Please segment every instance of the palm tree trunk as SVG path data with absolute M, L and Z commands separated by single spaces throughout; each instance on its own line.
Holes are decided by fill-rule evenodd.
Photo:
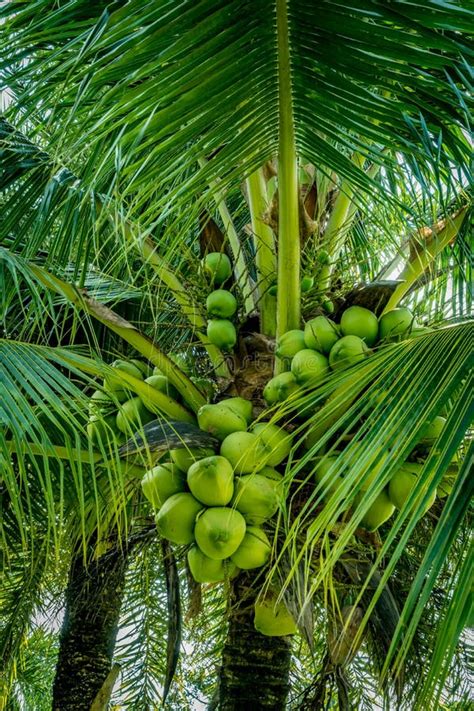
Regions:
M 258 593 L 258 589 L 248 575 L 241 574 L 232 584 L 228 635 L 223 649 L 218 692 L 210 708 L 220 711 L 254 711 L 265 710 L 282 711 L 285 707 L 289 686 L 289 673 L 291 653 L 290 637 L 269 637 L 261 634 L 255 630 L 253 622 L 253 605 Z
M 89 711 L 94 700 L 109 674 L 116 640 L 118 622 L 123 594 L 127 561 L 127 552 L 115 548 L 96 561 L 85 564 L 81 554 L 74 558 L 71 565 L 66 593 L 66 609 L 61 633 L 59 654 L 53 690 L 53 711 Z

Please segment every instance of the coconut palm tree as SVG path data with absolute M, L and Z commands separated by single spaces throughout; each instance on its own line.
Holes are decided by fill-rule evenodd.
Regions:
M 450 684 L 463 696 L 462 632 L 469 614 L 469 440 L 470 252 L 472 217 L 469 186 L 468 91 L 472 14 L 463 3 L 334 3 L 202 1 L 35 2 L 3 5 L 2 65 L 5 109 L 0 125 L 2 310 L 2 549 L 2 703 L 13 705 L 18 661 L 41 604 L 65 592 L 66 607 L 54 687 L 55 709 L 105 707 L 117 674 L 111 663 L 118 626 L 116 657 L 124 664 L 119 702 L 147 709 L 168 693 L 176 709 L 188 704 L 193 689 L 204 689 L 214 709 L 285 708 L 290 687 L 293 708 L 372 707 L 375 699 L 416 709 L 450 696 Z M 182 638 L 191 643 L 179 601 L 185 582 L 185 550 L 158 540 L 152 510 L 139 491 L 142 475 L 171 448 L 205 443 L 194 424 L 201 406 L 233 396 L 251 399 L 256 414 L 283 425 L 293 438 L 285 466 L 278 514 L 267 526 L 273 542 L 270 564 L 202 592 L 203 621 L 196 623 L 191 657 L 221 655 L 217 684 L 176 662 Z M 349 370 L 336 371 L 270 407 L 261 394 L 271 377 L 288 371 L 288 362 L 274 354 L 275 341 L 318 315 L 329 314 L 336 323 L 350 305 L 362 305 L 380 316 L 400 305 L 411 308 L 418 322 L 436 328 L 381 346 Z M 206 299 L 212 287 L 201 260 L 210 252 L 224 252 L 232 262 L 231 290 L 238 302 L 237 344 L 227 353 L 207 331 Z M 96 407 L 90 397 L 103 377 L 141 398 L 167 430 L 130 427 L 127 446 L 111 435 L 109 414 Z M 367 516 L 407 457 L 420 468 L 410 495 L 399 511 L 374 532 L 367 531 Z M 271 594 L 292 613 L 300 635 L 265 636 L 254 628 L 254 606 Z M 177 394 L 159 391 L 134 374 L 109 367 L 116 355 L 160 368 Z M 420 446 L 427 424 L 442 416 L 446 420 L 434 447 Z M 449 494 L 426 509 L 450 473 Z M 189 679 L 179 693 L 170 683 L 176 673 Z M 198 610 L 199 586 L 191 582 L 188 595 Z M 335 465 L 326 477 L 317 475 L 330 461 Z M 345 472 L 334 486 L 333 472 Z

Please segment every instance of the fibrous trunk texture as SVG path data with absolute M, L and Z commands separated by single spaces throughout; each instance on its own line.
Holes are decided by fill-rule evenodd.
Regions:
M 110 672 L 117 632 L 117 627 L 123 595 L 127 557 L 125 552 L 115 550 L 86 565 L 81 554 L 72 561 L 66 593 L 66 609 L 61 634 L 59 654 L 53 691 L 53 711 L 89 711 L 92 703 Z
M 228 635 L 223 649 L 218 694 L 211 707 L 219 711 L 235 711 L 284 710 L 289 689 L 289 674 L 291 651 L 289 637 L 269 637 L 261 634 L 255 630 L 253 622 L 253 606 L 259 590 L 250 577 L 242 574 L 232 583 L 231 602 Z

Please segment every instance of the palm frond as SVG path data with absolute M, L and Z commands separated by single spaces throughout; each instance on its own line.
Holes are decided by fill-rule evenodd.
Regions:
M 190 197 L 208 193 L 208 178 L 230 180 L 247 175 L 277 150 L 275 17 L 267 3 L 180 2 L 171 9 L 164 0 L 156 0 L 144 7 L 136 1 L 90 17 L 74 28 L 70 20 L 64 33 L 62 12 L 47 13 L 41 28 L 31 30 L 29 11 L 10 4 L 2 9 L 8 28 L 3 71 L 15 97 L 16 111 L 28 111 L 34 118 L 40 101 L 46 100 L 53 82 L 59 98 L 46 122 L 48 142 L 56 145 L 73 170 L 82 163 L 79 174 L 107 193 L 113 186 L 138 209 L 155 197 L 154 214 L 160 222 Z M 298 150 L 319 166 L 329 166 L 361 188 L 371 189 L 377 186 L 347 158 L 356 149 L 379 162 L 385 145 L 417 160 L 420 165 L 434 165 L 439 174 L 447 173 L 450 160 L 464 166 L 470 149 L 461 131 L 466 119 L 466 78 L 461 58 L 471 56 L 464 34 L 471 13 L 459 6 L 452 6 L 450 16 L 434 1 L 424 5 L 422 14 L 414 12 L 411 3 L 398 3 L 396 10 L 381 2 L 342 6 L 327 0 L 318 10 L 296 0 L 289 5 L 293 100 Z M 56 34 L 63 39 L 48 50 L 43 47 L 44 33 Z M 214 152 L 211 161 L 196 173 L 196 160 Z M 34 3 L 39 14 L 50 8 L 48 1 Z M 173 181 L 187 168 L 189 176 L 178 185 Z M 19 57 L 30 60 L 19 68 Z M 309 117 L 317 116 L 317 130 Z M 424 20 L 429 12 L 429 26 Z

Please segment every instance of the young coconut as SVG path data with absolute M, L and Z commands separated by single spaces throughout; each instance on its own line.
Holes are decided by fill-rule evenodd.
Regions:
M 97 416 L 109 414 L 117 410 L 117 407 L 110 395 L 102 390 L 95 390 L 92 394 L 89 400 L 88 411 L 90 416 Z
M 218 252 L 212 252 L 207 254 L 202 261 L 202 265 L 205 273 L 209 278 L 212 284 L 220 285 L 230 277 L 232 273 L 232 266 L 230 260 L 226 254 Z
M 274 488 L 278 496 L 282 495 L 283 489 L 283 475 L 273 468 L 269 466 L 265 466 L 259 471 L 259 475 L 267 478 L 269 482 Z
M 194 545 L 188 550 L 187 557 L 190 571 L 195 581 L 199 583 L 205 583 L 222 582 L 227 579 L 230 579 L 237 570 L 236 565 L 230 560 L 219 560 L 211 559 L 200 550 L 198 546 Z
M 285 332 L 278 340 L 275 353 L 278 358 L 291 358 L 297 353 L 305 348 L 304 332 L 301 330 L 296 329 Z
M 167 376 L 161 375 L 153 375 L 146 378 L 144 382 L 160 392 L 161 392 L 176 400 L 179 399 L 179 393 L 175 387 L 171 384 Z
M 379 320 L 379 336 L 381 340 L 386 339 L 390 339 L 400 337 L 408 334 L 416 325 L 412 312 L 408 308 L 399 307 L 384 313 Z
M 268 406 L 281 402 L 287 399 L 290 395 L 299 391 L 300 387 L 297 383 L 294 375 L 290 372 L 283 372 L 268 381 L 263 391 L 263 396 Z
M 370 347 L 376 344 L 378 336 L 378 331 L 379 327 L 378 320 L 374 313 L 368 309 L 360 306 L 351 306 L 343 312 L 340 323 L 340 328 L 343 336 L 352 335 L 360 337 Z
M 208 404 L 201 407 L 197 414 L 198 423 L 201 430 L 208 432 L 213 435 L 218 439 L 222 441 L 225 437 L 233 432 L 244 431 L 247 429 L 247 422 L 241 415 L 234 411 L 223 403 Z
M 121 371 L 138 379 L 143 381 L 143 372 L 135 365 L 133 363 L 122 360 L 116 360 L 111 365 L 111 367 L 119 371 Z M 126 383 L 111 372 L 104 377 L 104 382 L 103 386 L 105 391 L 112 393 L 125 390 L 127 387 Z
M 253 420 L 253 403 L 249 400 L 242 397 L 233 397 L 222 400 L 217 404 L 224 406 L 229 409 L 233 412 L 243 417 L 247 424 L 250 425 Z
M 440 436 L 446 422 L 446 418 L 441 416 L 437 416 L 425 425 L 422 430 L 421 434 L 421 438 L 418 444 L 432 446 Z
M 405 504 L 416 485 L 418 477 L 424 465 L 409 462 L 405 462 L 394 474 L 389 483 L 389 487 L 388 491 L 390 500 L 396 508 L 401 509 Z M 423 515 L 429 510 L 435 501 L 437 493 L 436 488 L 432 493 L 423 511 Z
M 336 456 L 327 456 L 320 460 L 314 471 L 314 476 L 317 483 L 322 485 L 322 489 L 324 492 L 324 499 L 328 499 L 339 487 L 343 479 L 343 475 L 339 465 L 336 464 L 337 460 Z
M 229 503 L 232 497 L 234 489 L 234 475 L 232 466 L 226 458 L 218 455 L 207 457 L 196 462 L 189 468 L 187 476 L 187 482 L 190 489 L 195 498 L 208 506 L 224 506 Z
M 222 443 L 219 454 L 228 459 L 237 474 L 246 474 L 257 471 L 265 466 L 267 462 L 265 458 L 266 452 L 262 445 L 261 441 L 254 432 L 234 432 L 226 437 Z
M 140 397 L 134 397 L 122 404 L 116 418 L 116 424 L 119 430 L 125 434 L 129 434 L 130 430 L 135 431 L 139 429 L 155 419 L 155 415 L 147 410 Z
M 207 330 L 207 335 L 211 343 L 224 350 L 231 350 L 237 342 L 237 335 L 236 330 L 231 321 L 224 319 L 214 320 L 212 319 L 208 321 Z
M 170 452 L 171 459 L 179 469 L 186 473 L 194 462 L 207 457 L 214 455 L 214 451 L 209 448 L 192 448 L 185 447 L 172 450 Z
M 238 567 L 244 570 L 254 569 L 263 566 L 268 562 L 271 552 L 271 544 L 266 534 L 261 528 L 254 526 L 247 526 L 245 535 L 239 547 L 231 557 L 231 561 Z
M 338 340 L 331 350 L 329 357 L 329 365 L 334 370 L 341 370 L 349 367 L 356 363 L 363 361 L 369 355 L 369 350 L 363 340 L 357 336 L 353 335 L 347 335 Z
M 224 319 L 232 317 L 235 313 L 237 309 L 237 300 L 231 292 L 223 289 L 219 289 L 210 293 L 206 301 L 206 305 L 207 313 L 212 317 Z
M 274 599 L 267 599 L 255 603 L 254 626 L 257 631 L 267 636 L 283 636 L 292 635 L 297 632 L 297 627 L 293 618 L 283 602 L 276 604 Z
M 108 443 L 118 442 L 120 438 L 120 434 L 116 424 L 116 416 L 113 414 L 100 417 L 92 416 L 87 425 L 87 434 L 93 445 L 97 447 L 101 445 L 103 446 Z
M 322 307 L 325 312 L 329 314 L 333 314 L 335 311 L 335 306 L 333 302 L 328 298 L 324 298 L 321 303 Z
M 313 423 L 308 430 L 304 443 L 305 449 L 311 449 L 321 438 L 340 418 L 349 408 L 364 387 L 358 374 L 352 374 L 343 381 L 329 396 L 326 401 L 313 419 Z M 337 400 L 339 404 L 334 404 Z
M 448 472 L 444 475 L 439 484 L 437 490 L 437 495 L 440 499 L 445 498 L 451 493 L 454 487 L 459 470 L 453 472 L 448 470 Z
M 393 515 L 395 508 L 388 495 L 383 489 L 366 512 L 359 525 L 369 531 L 374 531 Z M 354 503 L 359 502 L 363 494 L 356 496 Z
M 416 326 L 410 330 L 409 335 L 408 333 L 408 338 L 413 339 L 414 339 L 427 335 L 427 334 L 435 332 L 435 329 L 425 326 Z
M 215 507 L 206 509 L 197 517 L 194 532 L 196 541 L 201 551 L 213 560 L 222 560 L 231 556 L 239 547 L 244 537 L 246 529 L 245 519 L 239 511 L 228 507 Z
M 173 543 L 186 545 L 194 542 L 194 531 L 196 523 L 196 517 L 204 508 L 203 504 L 195 499 L 190 493 L 177 493 L 168 498 L 155 516 L 155 522 L 159 531 L 162 536 Z
M 291 365 L 291 371 L 295 378 L 298 384 L 307 385 L 315 384 L 318 380 L 322 379 L 329 369 L 328 359 L 318 351 L 307 348 L 299 351 L 292 360 Z
M 141 481 L 141 485 L 143 493 L 150 502 L 154 508 L 158 509 L 168 498 L 177 493 L 186 491 L 186 475 L 172 462 L 158 465 L 147 471 Z
M 142 360 L 138 359 L 131 359 L 130 362 L 138 368 L 142 373 L 144 379 L 154 374 L 153 369 L 148 363 Z
M 338 327 L 329 319 L 321 315 L 307 322 L 304 331 L 304 341 L 307 348 L 315 350 L 327 355 L 339 337 Z
M 234 482 L 234 494 L 232 500 L 232 505 L 244 515 L 248 524 L 260 525 L 275 514 L 278 508 L 278 496 L 275 488 L 267 477 L 257 474 L 250 474 L 236 478 Z
M 309 291 L 314 285 L 314 277 L 313 277 L 309 275 L 304 275 L 301 281 L 300 286 L 301 293 L 305 293 Z
M 271 466 L 275 466 L 279 464 L 289 455 L 292 445 L 292 437 L 286 430 L 273 424 L 266 422 L 256 423 L 252 428 L 252 432 L 257 435 L 264 451 L 265 463 Z

